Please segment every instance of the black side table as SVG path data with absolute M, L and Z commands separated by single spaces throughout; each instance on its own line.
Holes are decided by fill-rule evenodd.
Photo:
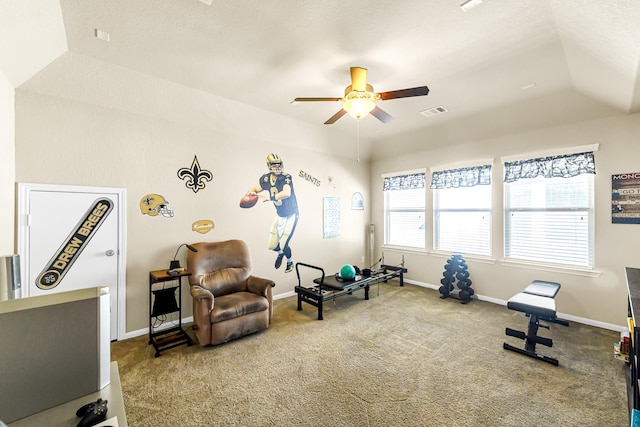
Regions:
M 180 345 L 186 344 L 190 347 L 192 340 L 182 328 L 181 317 L 182 299 L 181 294 L 182 278 L 190 276 L 192 273 L 187 270 L 180 271 L 173 275 L 168 274 L 166 270 L 149 271 L 149 342 L 156 350 L 155 357 L 159 357 L 161 352 Z M 159 331 L 154 331 L 153 319 L 175 312 L 178 312 L 178 325 L 170 328 Z M 175 281 L 168 287 L 154 290 L 153 285 L 159 283 L 170 282 Z M 178 294 L 178 301 L 175 300 L 175 294 L 176 290 Z

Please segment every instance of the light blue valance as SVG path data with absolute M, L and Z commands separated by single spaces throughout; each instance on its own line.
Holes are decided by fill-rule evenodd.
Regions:
M 532 159 L 504 163 L 505 173 L 504 182 L 508 183 L 516 181 L 520 179 L 533 178 L 540 176 L 547 178 L 556 177 L 561 177 L 568 178 L 587 173 L 595 174 L 594 152 L 585 152 L 573 154 Z
M 448 170 L 436 171 L 432 173 L 431 189 L 440 189 L 466 187 L 472 187 L 478 185 L 491 185 L 491 165 L 481 165 L 483 166 L 478 166 Z
M 419 189 L 425 187 L 425 173 L 416 173 L 412 174 L 402 175 L 386 177 L 385 176 L 383 184 L 383 191 L 400 190 Z

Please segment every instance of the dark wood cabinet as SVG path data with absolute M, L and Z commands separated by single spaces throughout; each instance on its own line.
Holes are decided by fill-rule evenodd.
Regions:
M 638 371 L 638 363 L 640 360 L 640 328 L 637 326 L 640 319 L 640 268 L 625 267 L 625 271 L 628 291 L 628 317 L 632 319 L 632 330 L 630 330 L 631 338 L 629 353 L 629 370 L 627 378 L 627 383 L 630 417 L 635 409 L 640 409 L 640 385 Z

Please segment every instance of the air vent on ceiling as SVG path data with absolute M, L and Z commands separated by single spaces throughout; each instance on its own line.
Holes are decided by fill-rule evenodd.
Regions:
M 95 37 L 104 41 L 109 42 L 110 40 L 110 33 L 100 29 L 96 28 L 94 31 L 94 33 Z
M 430 117 L 447 112 L 448 111 L 445 107 L 441 106 L 437 106 L 437 107 L 432 108 L 419 112 L 426 117 Z
M 475 7 L 479 5 L 482 1 L 483 0 L 468 0 L 466 1 L 460 5 L 460 8 L 465 12 L 466 12 Z

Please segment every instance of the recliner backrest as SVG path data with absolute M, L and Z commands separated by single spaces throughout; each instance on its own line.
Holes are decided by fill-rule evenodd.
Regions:
M 187 254 L 187 267 L 193 274 L 188 278 L 191 285 L 197 284 L 211 292 L 216 296 L 220 296 L 247 290 L 247 280 L 252 270 L 249 250 L 245 242 L 241 240 L 229 240 L 220 242 L 203 242 L 191 244 L 199 251 L 195 253 L 190 251 Z

